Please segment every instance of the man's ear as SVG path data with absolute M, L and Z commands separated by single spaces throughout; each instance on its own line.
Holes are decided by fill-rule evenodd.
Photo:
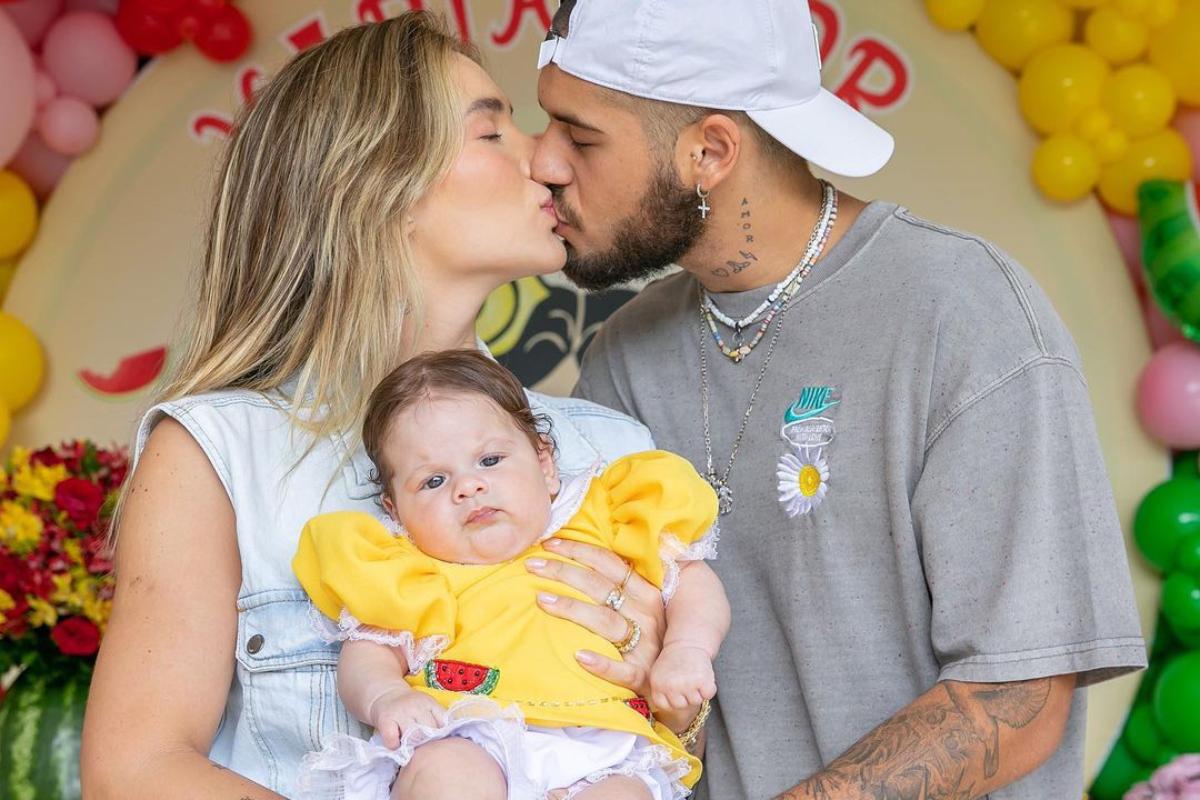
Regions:
M 677 143 L 676 158 L 677 166 L 685 182 L 692 186 L 702 186 L 706 192 L 711 191 L 729 176 L 740 159 L 742 151 L 742 129 L 732 118 L 724 114 L 714 113 L 691 125 L 682 132 Z
M 553 444 L 543 435 L 541 444 L 538 449 L 538 458 L 546 483 L 547 489 L 550 495 L 557 495 L 561 487 L 561 483 L 553 453 Z

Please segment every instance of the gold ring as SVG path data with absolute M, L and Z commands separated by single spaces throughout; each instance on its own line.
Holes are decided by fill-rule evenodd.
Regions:
M 633 573 L 634 567 L 632 563 L 628 563 L 626 572 L 624 576 L 616 587 L 618 591 L 623 591 L 629 579 Z
M 629 631 L 626 637 L 622 641 L 613 643 L 620 654 L 625 655 L 632 651 L 637 646 L 640 641 L 641 635 L 641 627 L 636 621 L 627 617 L 623 617 L 626 621 L 629 627 Z

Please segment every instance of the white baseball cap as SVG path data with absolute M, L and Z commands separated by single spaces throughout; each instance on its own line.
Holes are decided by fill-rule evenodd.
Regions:
M 713 109 L 743 111 L 774 138 L 811 163 L 841 176 L 858 177 L 873 174 L 885 165 L 895 149 L 892 136 L 862 114 L 820 86 L 821 61 L 816 31 L 806 0 L 616 0 L 575 0 L 564 36 L 553 30 L 540 48 L 539 69 L 551 63 L 575 77 L 634 96 Z

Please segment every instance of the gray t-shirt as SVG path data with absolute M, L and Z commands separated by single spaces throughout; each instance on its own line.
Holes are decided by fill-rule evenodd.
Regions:
M 790 308 L 733 470 L 734 509 L 721 520 L 720 553 L 714 564 L 731 600 L 734 623 L 716 664 L 719 696 L 709 727 L 704 787 L 700 798 L 764 800 L 798 783 L 940 680 L 1004 682 L 1077 672 L 1082 686 L 1146 665 L 1123 543 L 1077 351 L 1046 297 L 1022 269 L 986 241 L 923 221 L 894 205 L 873 202 L 809 276 Z M 631 414 L 649 426 L 658 446 L 682 454 L 704 473 L 699 351 L 698 283 L 686 272 L 653 283 L 607 322 L 587 353 L 577 394 Z M 722 474 L 773 330 L 741 365 L 729 361 L 708 341 L 714 462 Z M 995 800 L 1042 800 L 1081 797 L 1084 693 L 1078 691 L 1063 745 L 1047 764 L 1020 782 L 989 795 Z M 769 289 L 717 296 L 719 308 L 735 319 L 753 311 Z

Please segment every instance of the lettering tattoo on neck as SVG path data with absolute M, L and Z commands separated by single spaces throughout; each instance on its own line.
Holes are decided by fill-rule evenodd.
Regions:
M 1011 683 L 982 685 L 947 682 L 879 726 L 823 770 L 775 800 L 832 800 L 851 797 L 866 800 L 974 800 L 982 795 L 981 784 L 995 776 L 1001 767 L 1000 726 L 1021 729 L 1032 723 L 1045 708 L 1051 690 L 1050 678 Z
M 727 265 L 712 270 L 713 275 L 723 278 L 738 274 L 752 266 L 758 259 L 751 247 L 754 241 L 749 198 L 743 198 L 740 204 L 739 230 L 744 237 L 746 248 L 738 250 L 738 258 L 725 261 Z

